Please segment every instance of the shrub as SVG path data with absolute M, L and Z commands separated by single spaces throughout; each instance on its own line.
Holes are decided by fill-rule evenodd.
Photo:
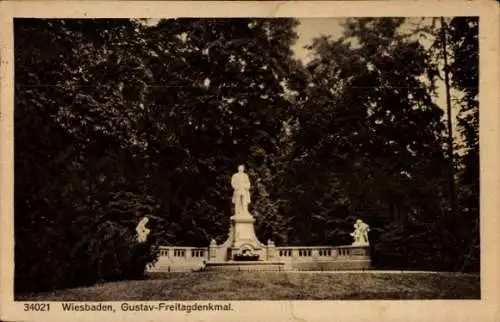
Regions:
M 134 229 L 112 222 L 107 221 L 100 224 L 97 229 L 81 235 L 79 240 L 72 244 L 66 244 L 63 235 L 46 235 L 35 248 L 34 243 L 25 241 L 16 248 L 15 292 L 52 290 L 52 289 L 96 284 L 98 282 L 143 278 L 147 264 L 157 261 L 158 251 L 153 237 L 144 243 L 137 243 Z

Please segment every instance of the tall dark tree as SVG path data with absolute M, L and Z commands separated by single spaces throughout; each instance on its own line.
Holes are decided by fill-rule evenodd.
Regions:
M 449 163 L 449 179 L 448 206 L 450 210 L 446 220 L 447 224 L 443 229 L 447 236 L 445 243 L 455 261 L 453 269 L 458 270 L 479 270 L 479 115 L 478 92 L 478 17 L 463 17 L 449 18 L 442 17 L 438 19 L 433 19 L 434 23 L 425 28 L 428 35 L 435 39 L 430 51 L 439 67 L 436 72 L 444 82 L 447 96 L 447 111 L 448 133 L 447 152 Z M 455 116 L 457 121 L 456 126 L 452 129 L 451 124 Z
M 449 22 L 448 32 L 453 60 L 450 65 L 452 85 L 463 93 L 463 97 L 458 100 L 459 109 L 457 126 L 463 141 L 459 158 L 460 171 L 457 178 L 459 190 L 458 199 L 460 208 L 458 213 L 459 219 L 458 227 L 460 227 L 459 235 L 462 242 L 460 249 L 465 250 L 460 269 L 465 270 L 479 270 L 479 245 L 479 151 L 479 104 L 478 100 L 479 84 L 479 33 L 478 26 L 480 20 L 476 17 L 456 17 Z
M 451 221 L 452 225 L 456 225 L 457 209 L 456 201 L 455 174 L 454 151 L 454 143 L 452 122 L 453 118 L 452 113 L 451 95 L 450 72 L 448 48 L 448 27 L 444 17 L 440 17 L 440 34 L 439 40 L 441 47 L 443 62 L 443 72 L 444 76 L 443 78 L 444 82 L 446 105 L 447 131 L 447 157 L 449 161 L 448 173 L 449 191 L 449 204 Z

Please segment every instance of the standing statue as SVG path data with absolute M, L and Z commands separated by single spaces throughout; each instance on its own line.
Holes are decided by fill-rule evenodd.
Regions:
M 231 180 L 231 184 L 234 190 L 232 201 L 235 205 L 235 216 L 249 216 L 248 206 L 250 203 L 250 194 L 249 190 L 251 185 L 249 179 L 248 175 L 244 171 L 244 166 L 240 165 L 238 168 L 238 172 L 233 175 Z
M 355 225 L 354 223 L 354 228 L 355 228 L 354 232 L 350 234 L 354 239 L 354 241 L 352 245 L 359 246 L 361 245 L 366 246 L 364 245 L 369 245 L 368 234 L 369 230 L 370 230 L 368 225 L 361 220 L 357 218 Z
M 141 219 L 136 227 L 137 239 L 138 242 L 141 243 L 145 242 L 147 239 L 148 234 L 149 236 L 150 231 L 147 227 L 146 229 L 146 225 L 149 220 L 147 217 L 145 217 Z

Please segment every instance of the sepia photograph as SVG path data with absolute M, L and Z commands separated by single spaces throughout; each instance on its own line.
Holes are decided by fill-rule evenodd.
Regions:
M 478 17 L 364 18 L 99 19 L 14 19 L 15 67 L 15 223 L 15 295 L 18 300 L 108 301 L 116 300 L 244 300 L 480 299 L 479 186 Z
M 0 15 L 5 32 L 0 31 L 2 170 L 2 320 L 66 320 L 71 315 L 89 318 L 201 321 L 268 318 L 277 321 L 376 320 L 384 317 L 441 317 L 460 312 L 459 321 L 498 317 L 493 304 L 498 277 L 494 268 L 497 232 L 484 233 L 498 224 L 498 135 L 492 87 L 498 80 L 498 60 L 484 61 L 499 46 L 490 41 L 499 34 L 487 29 L 490 17 L 479 11 L 432 11 L 390 14 L 332 10 L 319 14 L 319 4 L 304 11 L 283 7 L 271 11 L 243 11 L 231 6 L 221 15 L 223 3 L 188 3 L 202 13 L 180 14 L 160 2 L 149 9 L 98 12 L 91 3 L 72 13 Z M 216 14 L 208 14 L 209 8 L 218 8 Z

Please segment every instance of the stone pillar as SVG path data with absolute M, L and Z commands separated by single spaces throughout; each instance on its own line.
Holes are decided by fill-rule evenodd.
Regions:
M 217 245 L 215 240 L 213 239 L 212 239 L 209 246 L 209 253 L 208 260 L 210 261 L 214 261 L 216 258 L 216 249 Z
M 276 256 L 276 250 L 274 242 L 270 240 L 268 240 L 267 243 L 267 260 L 274 260 L 274 259 Z

